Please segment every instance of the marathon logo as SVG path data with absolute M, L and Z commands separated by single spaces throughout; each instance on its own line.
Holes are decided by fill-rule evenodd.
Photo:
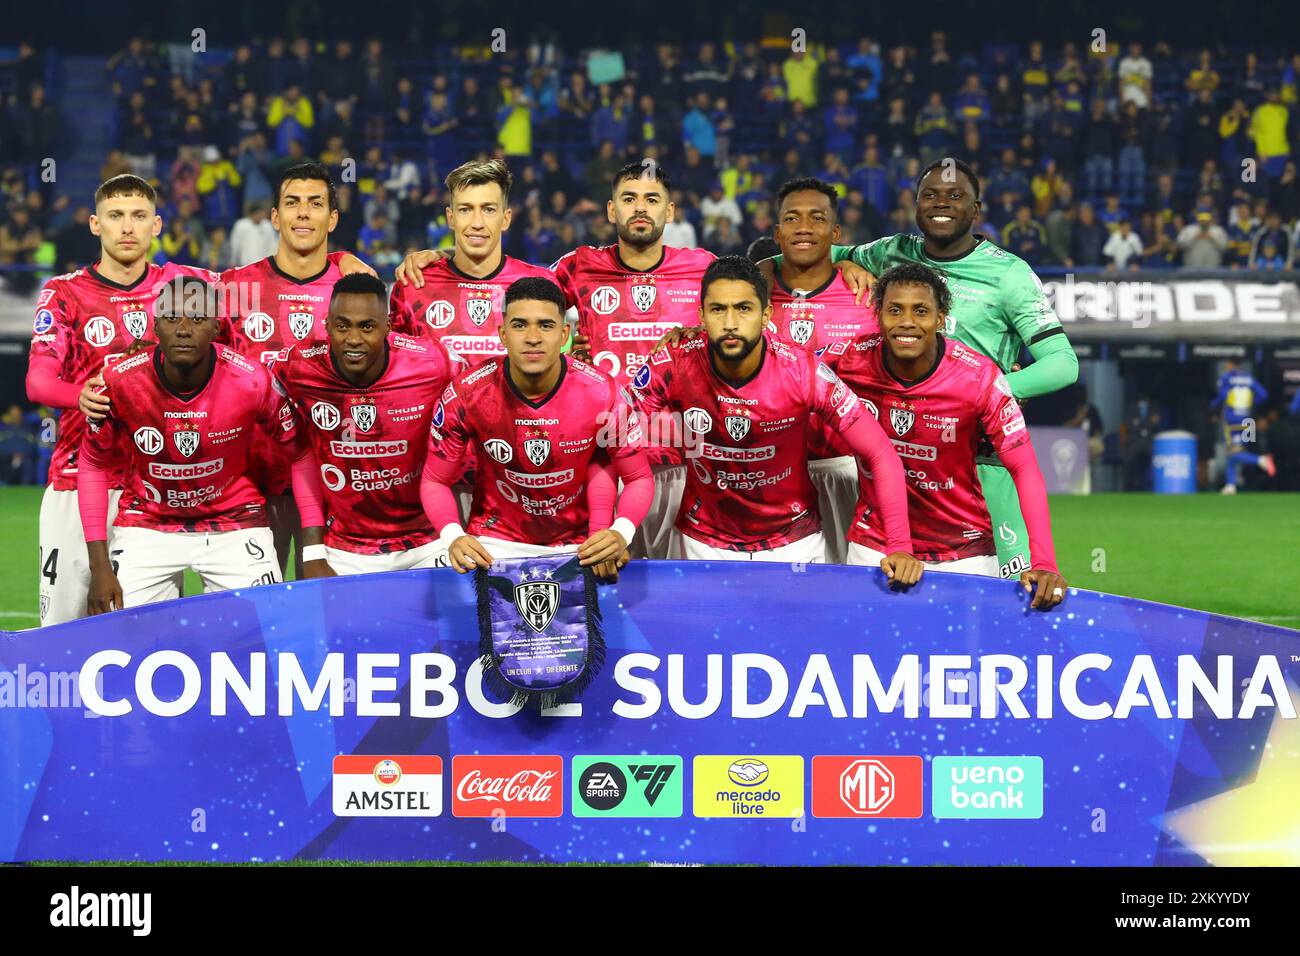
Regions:
M 536 474 L 523 473 L 506 468 L 505 475 L 509 481 L 521 487 L 535 489 L 554 487 L 562 485 L 572 481 L 575 473 L 573 469 L 567 469 L 555 472 Z
M 681 322 L 611 322 L 607 328 L 607 337 L 609 341 L 642 341 L 657 342 L 663 335 L 672 330 L 681 327 Z
M 923 461 L 933 461 L 937 459 L 937 447 L 917 444 L 898 439 L 891 439 L 897 453 L 902 457 L 911 458 Z
M 183 463 L 177 464 L 162 462 L 149 462 L 148 472 L 151 477 L 163 480 L 179 481 L 190 480 L 197 480 L 217 475 L 224 469 L 224 458 L 211 461 L 192 463 Z
M 700 457 L 714 461 L 729 462 L 750 462 L 770 460 L 775 457 L 776 449 L 774 445 L 760 446 L 749 448 L 738 448 L 716 445 L 705 442 L 700 445 Z
M 331 440 L 330 449 L 332 455 L 342 458 L 377 458 L 401 456 L 407 453 L 408 445 L 407 440 L 381 441 L 345 441 Z
M 450 351 L 461 356 L 480 356 L 489 355 L 493 356 L 506 354 L 506 349 L 498 337 L 485 336 L 446 336 L 441 339 L 443 346 Z

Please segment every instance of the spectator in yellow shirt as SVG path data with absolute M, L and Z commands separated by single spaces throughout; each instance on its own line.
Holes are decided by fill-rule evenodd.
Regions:
M 786 85 L 786 100 L 791 101 L 800 100 L 810 109 L 816 107 L 818 99 L 817 90 L 817 73 L 820 62 L 809 53 L 802 51 L 793 53 L 783 64 L 782 70 Z
M 1193 98 L 1203 89 L 1214 93 L 1220 85 L 1220 76 L 1213 68 L 1211 54 L 1208 49 L 1203 49 L 1200 53 L 1198 59 L 1198 65 L 1189 72 L 1184 85 Z
M 1256 156 L 1267 175 L 1275 178 L 1280 176 L 1290 150 L 1287 135 L 1288 108 L 1280 102 L 1278 89 L 1270 89 L 1267 93 L 1265 102 L 1256 107 L 1250 119 L 1248 133 L 1254 143 Z

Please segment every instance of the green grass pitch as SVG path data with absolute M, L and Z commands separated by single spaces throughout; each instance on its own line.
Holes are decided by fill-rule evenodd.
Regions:
M 1267 494 L 1172 496 L 1121 494 L 1052 497 L 1051 506 L 1054 536 L 1062 573 L 1073 586 L 1195 608 L 1300 629 L 1300 494 Z M 0 630 L 31 628 L 37 624 L 37 526 L 41 489 L 21 487 L 0 488 L 0 574 L 6 583 L 0 594 Z M 186 594 L 198 592 L 198 580 L 188 575 Z

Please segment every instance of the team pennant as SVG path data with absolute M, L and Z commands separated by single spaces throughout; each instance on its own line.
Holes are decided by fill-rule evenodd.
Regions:
M 479 569 L 476 573 L 481 653 L 485 683 L 515 704 L 547 707 L 576 699 L 594 678 L 604 660 L 604 648 L 595 578 L 590 569 L 581 566 L 575 554 L 494 561 L 490 570 Z

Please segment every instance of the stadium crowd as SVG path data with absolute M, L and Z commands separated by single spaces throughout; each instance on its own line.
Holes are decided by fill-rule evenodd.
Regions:
M 1300 81 L 1300 53 L 1171 49 L 1167 43 L 1111 42 L 1103 52 L 1072 42 L 1050 50 L 1042 41 L 966 50 L 936 31 L 925 45 L 884 49 L 870 38 L 798 52 L 757 42 L 645 48 L 623 53 L 566 50 L 544 39 L 498 53 L 472 47 L 440 49 L 436 60 L 395 57 L 378 38 L 360 43 L 277 37 L 201 56 L 135 38 L 105 62 L 105 78 L 116 98 L 112 150 L 100 178 L 129 170 L 159 183 L 167 226 L 155 249 L 155 260 L 201 262 L 216 269 L 253 261 L 275 246 L 267 202 L 278 168 L 309 156 L 343 169 L 336 247 L 359 250 L 377 268 L 391 267 L 407 249 L 450 244 L 441 179 L 456 164 L 476 154 L 506 157 L 520 182 L 507 253 L 543 265 L 579 244 L 611 241 L 602 202 L 613 172 L 629 158 L 655 158 L 673 169 L 678 216 L 667 243 L 735 253 L 772 230 L 772 192 L 790 176 L 815 174 L 840 190 L 845 242 L 915 230 L 913 184 L 917 170 L 940 156 L 962 156 L 984 179 L 984 234 L 1039 268 L 1291 269 L 1295 262 L 1300 213 L 1294 120 Z M 42 56 L 25 44 L 7 70 L 9 90 L 0 120 L 5 208 L 0 230 L 0 265 L 83 263 L 87 209 L 41 186 L 35 165 L 54 151 L 63 120 L 45 92 Z M 16 272 L 9 279 L 24 288 L 37 278 Z

